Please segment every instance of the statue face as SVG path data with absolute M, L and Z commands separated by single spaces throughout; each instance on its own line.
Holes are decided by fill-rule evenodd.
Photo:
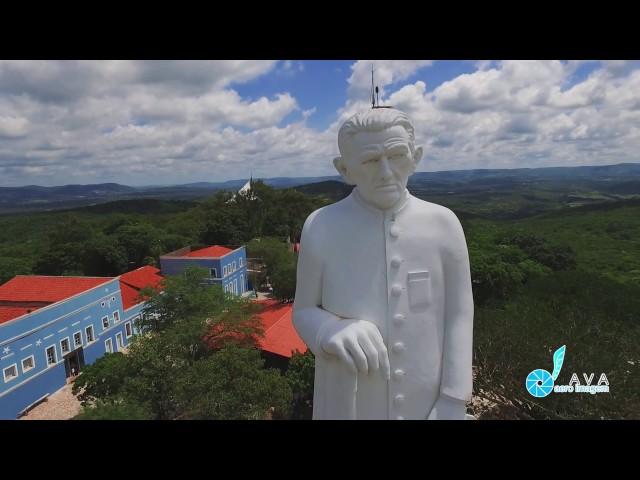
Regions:
M 386 209 L 394 206 L 403 197 L 409 176 L 413 173 L 421 155 L 422 149 L 418 148 L 414 157 L 409 147 L 409 136 L 406 130 L 401 126 L 394 126 L 383 131 L 373 132 L 364 131 L 356 133 L 347 144 L 347 150 L 344 156 L 336 161 L 336 166 L 348 183 L 357 185 L 358 191 L 363 199 L 369 203 L 381 209 Z

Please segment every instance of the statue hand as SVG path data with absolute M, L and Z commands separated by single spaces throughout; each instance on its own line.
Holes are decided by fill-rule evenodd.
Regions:
M 466 402 L 442 395 L 440 395 L 427 419 L 430 420 L 465 420 L 466 412 Z
M 382 336 L 377 328 L 373 323 L 363 320 L 343 319 L 330 326 L 323 336 L 320 343 L 322 349 L 328 354 L 337 356 L 354 373 L 360 372 L 367 374 L 380 369 L 384 379 L 390 380 L 390 369 L 388 355 Z

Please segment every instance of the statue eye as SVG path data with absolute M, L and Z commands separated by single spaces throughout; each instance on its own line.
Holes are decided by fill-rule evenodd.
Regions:
M 397 160 L 402 159 L 407 157 L 408 153 L 403 149 L 399 150 L 397 150 L 393 152 L 391 152 L 390 157 L 392 159 Z

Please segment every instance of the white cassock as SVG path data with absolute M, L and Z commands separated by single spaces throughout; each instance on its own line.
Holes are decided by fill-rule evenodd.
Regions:
M 366 204 L 355 190 L 341 201 L 313 212 L 307 219 L 303 228 L 297 274 L 297 285 L 293 313 L 295 328 L 316 357 L 313 419 L 426 419 L 440 394 L 467 402 L 472 398 L 472 352 L 473 302 L 467 246 L 462 228 L 456 216 L 447 208 L 418 199 L 407 192 L 406 200 L 394 209 L 383 211 Z M 353 374 L 335 357 L 324 352 L 319 345 L 326 326 L 343 318 L 370 321 L 378 327 L 388 349 L 392 380 L 385 380 L 379 371 L 372 374 Z

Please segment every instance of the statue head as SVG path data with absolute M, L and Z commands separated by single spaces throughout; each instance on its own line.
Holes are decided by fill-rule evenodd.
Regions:
M 414 129 L 407 115 L 397 109 L 377 108 L 358 113 L 341 125 L 338 136 L 338 143 L 341 156 L 334 159 L 334 165 L 347 184 L 357 186 L 358 192 L 365 201 L 380 209 L 387 209 L 392 207 L 403 197 L 409 176 L 414 172 L 422 156 L 422 146 L 415 147 Z

